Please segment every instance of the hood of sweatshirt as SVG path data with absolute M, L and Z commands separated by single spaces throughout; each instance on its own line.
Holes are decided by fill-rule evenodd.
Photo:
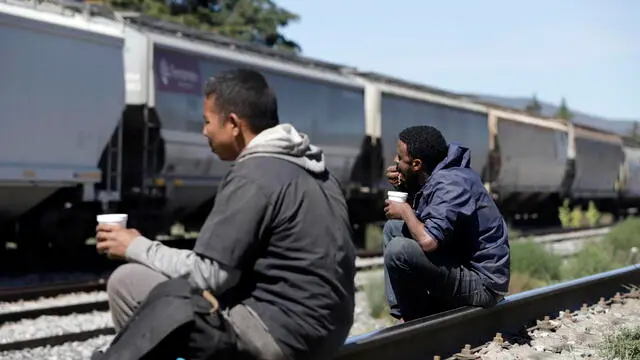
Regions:
M 471 168 L 471 155 L 470 150 L 466 147 L 454 143 L 448 144 L 448 153 L 445 159 L 440 162 L 436 167 L 433 172 L 440 170 L 452 168 Z
M 255 156 L 263 156 L 279 158 L 294 163 L 312 173 L 319 174 L 324 172 L 326 168 L 323 151 L 318 147 L 311 144 L 309 138 L 306 134 L 298 132 L 291 124 L 281 124 L 265 130 L 260 133 L 253 139 L 249 143 L 236 160 L 239 162 Z

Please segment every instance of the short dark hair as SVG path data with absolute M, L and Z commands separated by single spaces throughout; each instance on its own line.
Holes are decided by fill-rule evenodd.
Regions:
M 407 127 L 399 133 L 399 140 L 406 144 L 408 153 L 411 157 L 422 161 L 424 169 L 427 173 L 431 173 L 440 162 L 445 159 L 448 153 L 448 146 L 446 140 L 440 131 L 434 127 L 426 125 Z
M 247 121 L 251 130 L 256 133 L 279 124 L 277 101 L 275 93 L 269 86 L 264 76 L 258 72 L 250 69 L 234 69 L 221 72 L 207 80 L 204 86 L 204 94 L 206 98 L 214 94 L 216 107 L 224 114 L 234 113 L 239 117 Z

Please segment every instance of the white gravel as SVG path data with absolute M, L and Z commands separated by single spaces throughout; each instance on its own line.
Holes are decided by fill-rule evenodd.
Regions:
M 5 323 L 0 326 L 0 343 L 8 343 L 23 340 L 35 339 L 45 337 L 60 335 L 70 333 L 88 331 L 103 328 L 112 327 L 112 319 L 109 311 L 95 311 L 90 313 L 76 314 L 65 316 L 44 316 L 34 319 L 26 319 L 11 323 Z
M 598 346 L 608 335 L 616 333 L 624 327 L 634 327 L 640 325 L 640 300 L 629 298 L 625 304 L 614 304 L 610 307 L 604 307 L 596 306 L 589 309 L 588 313 L 573 313 L 573 319 L 558 318 L 550 322 L 558 327 L 555 332 L 536 330 L 529 333 L 533 340 L 529 344 L 519 345 L 514 345 L 506 349 L 492 343 L 486 348 L 478 352 L 483 360 L 512 360 L 523 359 L 568 360 L 587 358 L 593 360 L 604 360 L 598 351 Z
M 0 302 L 0 314 L 22 311 L 47 308 L 57 307 L 78 304 L 89 303 L 108 300 L 106 291 L 93 291 L 95 292 L 72 293 L 61 295 L 55 297 L 41 298 L 34 300 L 10 302 Z

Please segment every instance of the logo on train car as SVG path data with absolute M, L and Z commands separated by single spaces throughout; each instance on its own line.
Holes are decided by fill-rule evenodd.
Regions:
M 200 95 L 201 91 L 201 79 L 198 58 L 178 52 L 155 47 L 154 56 L 154 61 L 156 85 L 157 90 L 161 91 L 187 93 L 188 94 Z

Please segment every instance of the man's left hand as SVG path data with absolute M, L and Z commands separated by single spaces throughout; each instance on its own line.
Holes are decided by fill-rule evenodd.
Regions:
M 411 207 L 408 203 L 404 202 L 403 203 L 389 200 L 385 200 L 385 205 L 386 205 L 384 210 L 385 214 L 388 219 L 403 219 L 404 213 L 407 211 L 411 211 Z
M 99 253 L 106 253 L 109 258 L 120 259 L 124 259 L 127 248 L 137 237 L 141 235 L 136 229 L 128 229 L 115 225 L 99 224 L 96 229 L 97 233 L 96 238 L 97 241 L 96 248 Z

